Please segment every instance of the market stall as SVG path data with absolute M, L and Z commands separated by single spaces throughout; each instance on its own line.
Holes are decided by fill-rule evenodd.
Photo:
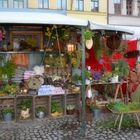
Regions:
M 31 117 L 33 120 L 36 116 L 36 110 L 45 110 L 45 113 L 49 116 L 56 112 L 60 112 L 66 115 L 67 109 L 78 109 L 80 104 L 80 91 L 79 87 L 70 84 L 72 86 L 68 86 L 68 84 L 71 80 L 71 64 L 70 57 L 71 51 L 76 50 L 73 48 L 73 44 L 77 49 L 78 45 L 82 48 L 80 44 L 81 40 L 79 36 L 81 36 L 81 28 L 85 28 L 87 25 L 87 21 L 78 20 L 61 14 L 40 12 L 40 13 L 28 11 L 26 12 L 8 11 L 1 11 L 0 15 L 1 31 L 1 38 L 0 42 L 1 46 L 0 50 L 1 58 L 1 65 L 0 69 L 1 77 L 1 88 L 0 97 L 2 109 L 1 111 L 8 109 L 13 110 L 15 114 L 14 117 L 16 120 L 23 119 Z M 74 89 L 76 91 L 71 91 Z M 68 48 L 65 46 L 69 46 Z
M 14 116 L 16 120 L 21 119 L 30 118 L 34 119 L 38 115 L 38 111 L 44 111 L 49 116 L 56 112 L 60 112 L 56 114 L 59 115 L 62 113 L 65 115 L 69 110 L 77 110 L 81 107 L 80 102 L 80 98 L 82 94 L 82 115 L 83 129 L 85 126 L 85 86 L 87 78 L 91 78 L 85 65 L 85 45 L 84 41 L 89 38 L 89 36 L 93 37 L 93 34 L 87 35 L 86 37 L 86 33 L 90 33 L 92 32 L 85 32 L 90 28 L 94 30 L 95 29 L 100 32 L 105 28 L 110 28 L 105 26 L 101 26 L 97 24 L 92 25 L 90 22 L 76 19 L 61 14 L 40 12 L 40 13 L 28 11 L 26 12 L 8 11 L 1 11 L 0 14 L 1 39 L 0 42 L 1 65 L 0 69 L 1 77 L 1 85 L 0 100 L 2 101 L 0 105 L 3 107 L 3 110 L 6 109 L 7 105 L 14 110 L 15 115 Z M 81 91 L 77 83 L 73 84 L 73 80 L 79 81 L 79 77 L 73 77 L 73 71 L 75 71 L 75 68 L 80 68 L 80 83 Z M 90 48 L 92 47 L 91 42 L 89 42 Z M 89 23 L 93 28 L 89 27 Z

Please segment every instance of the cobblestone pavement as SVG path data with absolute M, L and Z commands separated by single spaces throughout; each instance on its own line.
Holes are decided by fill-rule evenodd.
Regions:
M 123 129 L 119 132 L 118 133 L 117 128 L 106 128 L 98 124 L 102 124 L 103 119 L 108 118 L 108 114 L 106 115 L 107 114 L 103 115 L 100 121 L 96 121 L 88 122 L 86 124 L 85 136 L 80 135 L 81 133 L 81 124 L 75 117 L 69 116 L 61 117 L 56 119 L 52 118 L 46 119 L 35 119 L 35 121 L 27 120 L 21 121 L 17 123 L 13 122 L 6 123 L 2 122 L 0 122 L 0 140 L 140 140 L 140 129 L 136 127 L 132 127 Z

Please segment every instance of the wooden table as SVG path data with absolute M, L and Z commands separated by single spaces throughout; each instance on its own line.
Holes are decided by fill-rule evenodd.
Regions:
M 116 89 L 115 87 L 114 101 L 114 103 L 119 95 L 119 92 L 122 100 L 123 102 L 124 100 L 122 89 L 122 84 L 125 82 L 110 83 L 112 82 L 93 82 L 92 81 L 91 86 L 97 86 L 104 85 L 106 89 L 111 85 L 115 85 Z

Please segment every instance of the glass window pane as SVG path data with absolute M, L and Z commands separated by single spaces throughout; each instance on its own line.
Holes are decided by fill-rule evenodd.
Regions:
M 78 10 L 78 0 L 74 0 L 74 9 L 77 10 Z
M 57 0 L 57 8 L 60 9 L 61 9 L 61 0 Z
M 8 3 L 7 0 L 0 0 L 0 8 L 7 8 L 8 7 Z
M 19 8 L 23 8 L 24 6 L 24 5 L 23 1 L 20 1 L 19 4 Z
M 79 10 L 82 11 L 83 9 L 83 0 L 80 0 L 79 3 Z
M 4 0 L 3 3 L 3 8 L 7 8 L 8 7 L 7 3 L 8 4 L 7 0 Z
M 38 8 L 43 8 L 43 1 L 42 0 L 38 0 Z
M 0 0 L 0 8 L 2 8 L 2 0 Z
M 114 0 L 114 3 L 120 3 L 120 0 Z
M 16 1 L 14 1 L 14 8 L 18 8 L 18 2 Z
M 49 8 L 48 4 L 49 4 L 48 0 L 44 0 L 44 8 Z
M 91 0 L 91 11 L 93 11 L 98 12 L 99 6 L 99 1 L 97 0 Z
M 67 9 L 66 6 L 67 2 L 66 4 L 66 0 L 62 0 L 62 9 Z

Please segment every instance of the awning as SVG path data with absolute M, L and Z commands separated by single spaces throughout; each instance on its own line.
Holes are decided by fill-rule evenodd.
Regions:
M 120 27 L 118 27 L 111 25 L 101 25 L 100 23 L 100 25 L 96 23 L 90 22 L 90 28 L 93 30 L 98 30 L 109 31 L 113 31 L 125 33 L 133 35 L 134 33 L 134 32 L 128 29 Z
M 34 12 L 34 10 L 26 11 L 18 11 L 20 10 L 16 11 L 10 11 L 2 10 L 4 11 L 0 11 L 0 23 L 8 23 L 25 24 L 48 24 L 65 25 L 69 25 L 82 26 L 86 26 L 88 25 L 88 21 L 86 20 L 82 20 L 67 16 L 62 14 L 46 12 Z
M 123 28 L 127 30 L 132 30 L 134 33 L 133 38 L 137 38 L 139 41 L 140 35 L 140 25 L 139 27 L 137 26 L 126 26 L 114 25 L 119 28 Z

